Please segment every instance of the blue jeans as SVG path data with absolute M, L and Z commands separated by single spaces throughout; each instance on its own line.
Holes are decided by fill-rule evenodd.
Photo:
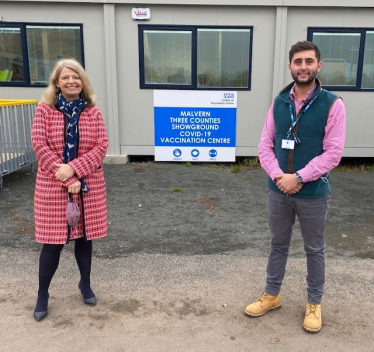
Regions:
M 308 295 L 308 303 L 315 304 L 320 304 L 324 293 L 325 273 L 325 242 L 324 235 L 325 225 L 329 204 L 331 197 L 329 194 L 321 198 L 314 199 L 310 198 L 296 198 L 275 192 L 269 190 L 268 197 L 268 204 L 270 235 L 270 251 L 268 260 L 267 273 L 265 292 L 270 295 L 275 295 L 279 293 L 283 281 L 292 233 L 292 228 L 295 222 L 296 215 L 298 217 L 304 242 L 304 247 L 307 258 L 307 275 L 306 279 L 308 287 L 307 291 Z

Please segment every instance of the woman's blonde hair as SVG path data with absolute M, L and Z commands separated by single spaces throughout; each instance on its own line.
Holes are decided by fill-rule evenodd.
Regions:
M 50 76 L 50 81 L 48 86 L 41 97 L 40 102 L 48 105 L 53 106 L 57 104 L 57 95 L 60 89 L 56 86 L 59 79 L 60 74 L 63 68 L 68 68 L 76 72 L 79 76 L 82 83 L 82 91 L 80 95 L 88 104 L 88 106 L 95 106 L 96 101 L 96 97 L 90 83 L 86 72 L 79 62 L 73 58 L 69 59 L 64 59 L 57 61 L 53 70 Z

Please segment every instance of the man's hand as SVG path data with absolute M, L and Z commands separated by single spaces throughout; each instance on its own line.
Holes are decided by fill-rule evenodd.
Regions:
M 283 174 L 279 175 L 275 175 L 275 182 L 279 190 L 286 194 L 292 195 L 293 194 L 297 193 L 302 188 L 303 184 L 298 182 L 297 179 L 297 175 L 295 174 Z
M 64 182 L 74 175 L 75 173 L 74 169 L 68 164 L 57 164 L 56 162 L 55 167 L 56 165 L 59 169 L 56 171 L 55 175 L 56 179 L 61 181 Z
M 73 183 L 73 184 L 68 187 L 68 192 L 71 193 L 79 193 L 81 188 L 81 182 L 78 180 Z

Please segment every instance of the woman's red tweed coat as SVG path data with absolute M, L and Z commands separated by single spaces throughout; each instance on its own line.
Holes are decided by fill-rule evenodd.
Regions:
M 63 162 L 64 136 L 64 115 L 54 107 L 43 104 L 39 104 L 36 109 L 32 130 L 32 143 L 38 162 L 34 201 L 35 233 L 37 242 L 52 244 L 63 244 L 67 242 L 69 233 L 69 239 L 84 237 L 84 232 L 88 241 L 107 235 L 107 219 L 106 192 L 102 162 L 108 146 L 108 139 L 103 119 L 100 110 L 95 107 L 87 107 L 81 112 L 79 120 L 79 145 L 78 156 L 69 163 L 75 171 L 75 175 L 65 182 L 57 180 L 54 175 L 58 168 L 54 164 Z M 83 199 L 77 194 L 73 196 L 79 199 L 81 214 L 78 225 L 69 229 L 66 218 L 67 194 L 67 187 L 82 177 L 90 191 L 83 194 Z

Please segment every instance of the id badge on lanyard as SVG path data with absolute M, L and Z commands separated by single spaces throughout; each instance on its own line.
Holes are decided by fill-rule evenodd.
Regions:
M 284 149 L 294 149 L 296 145 L 294 144 L 299 145 L 301 142 L 296 132 L 295 127 L 298 122 L 303 114 L 308 110 L 317 97 L 316 95 L 306 106 L 296 118 L 295 120 L 294 115 L 294 113 L 291 104 L 289 106 L 290 115 L 291 119 L 291 124 L 289 129 L 287 133 L 287 137 L 283 139 L 282 140 L 281 148 Z
M 295 145 L 295 141 L 293 139 L 289 138 L 286 138 L 282 139 L 282 141 L 281 148 L 284 149 L 294 149 Z

